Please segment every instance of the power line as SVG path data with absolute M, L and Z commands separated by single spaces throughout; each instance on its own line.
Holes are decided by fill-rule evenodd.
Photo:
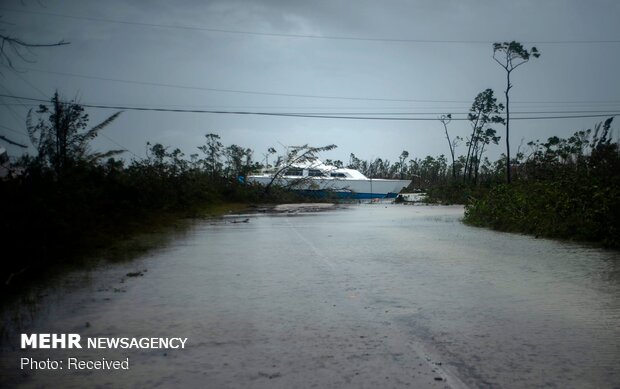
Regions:
M 286 93 L 246 90 L 242 90 L 218 88 L 203 87 L 162 83 L 112 78 L 95 76 L 91 76 L 80 74 L 52 71 L 46 71 L 35 69 L 26 68 L 26 70 L 44 73 L 81 78 L 132 84 L 172 88 L 231 93 L 288 97 L 323 99 L 351 100 L 362 101 L 378 101 L 401 102 L 445 103 L 464 103 L 467 101 L 459 100 L 429 100 L 407 99 L 375 98 L 344 96 L 333 96 Z
M 19 131 L 14 129 L 0 124 L 0 128 L 2 128 L 4 129 L 20 135 L 24 136 L 28 135 L 23 132 L 24 131 Z
M 368 120 L 399 121 L 436 121 L 438 117 L 429 118 L 407 117 L 388 117 L 366 116 L 350 116 L 346 115 L 294 113 L 276 112 L 244 111 L 203 110 L 193 109 L 174 109 L 166 108 L 125 106 L 89 104 L 80 104 L 81 106 L 99 109 L 110 109 L 132 111 L 143 111 L 160 112 L 183 113 L 221 114 L 234 115 L 245 115 L 264 116 L 285 117 L 306 118 L 329 119 Z M 609 112 L 605 114 L 574 115 L 558 116 L 543 116 L 521 117 L 513 117 L 512 120 L 531 120 L 564 119 L 587 118 L 606 117 L 620 115 L 620 112 Z M 50 104 L 47 100 L 25 97 L 0 94 L 0 97 L 8 97 L 16 99 L 41 102 L 46 104 Z M 464 121 L 468 118 L 457 118 L 453 117 L 452 120 L 457 121 Z
M 471 104 L 471 100 L 446 100 L 432 99 L 386 98 L 364 97 L 342 96 L 315 95 L 307 94 L 285 93 L 267 91 L 245 90 L 193 86 L 145 81 L 131 80 L 96 76 L 65 72 L 52 71 L 29 68 L 24 68 L 25 70 L 42 73 L 96 80 L 122 83 L 170 88 L 195 90 L 219 92 L 245 94 L 305 98 L 339 100 L 370 101 L 397 102 L 430 103 L 442 103 Z M 620 100 L 600 100 L 588 101 L 583 100 L 579 101 L 514 101 L 513 104 L 616 104 L 620 104 Z
M 452 115 L 464 115 L 466 116 L 472 112 L 459 112 L 451 111 L 447 112 L 443 110 L 434 112 L 351 112 L 343 111 L 327 112 L 315 111 L 293 112 L 278 112 L 260 111 L 266 114 L 283 114 L 299 116 L 304 115 L 319 115 L 323 116 L 344 115 L 354 115 L 362 117 L 367 116 L 396 116 L 400 115 L 409 116 L 415 116 L 444 115 L 449 113 Z M 166 108 L 171 106 L 176 107 L 188 107 L 181 105 L 168 105 L 160 106 L 133 104 L 120 104 L 90 103 L 81 105 L 99 108 L 112 108 L 125 109 L 129 106 L 134 109 L 139 110 L 166 110 L 172 112 L 180 111 L 185 112 L 236 112 L 253 107 L 232 107 L 228 110 L 221 107 L 216 107 L 200 106 L 203 108 Z M 616 110 L 564 110 L 562 111 L 512 111 L 511 115 L 555 114 L 613 114 Z M 30 105 L 35 106 L 40 104 L 34 103 L 16 104 L 17 105 Z M 499 117 L 505 113 L 498 113 Z M 268 109 L 273 107 L 261 107 Z M 9 104 L 0 104 L 1 105 L 11 105 Z M 297 107 L 302 109 L 305 107 Z M 620 108 L 616 109 L 620 112 Z
M 256 106 L 250 105 L 238 106 L 224 105 L 220 106 L 203 104 L 199 105 L 177 104 L 160 104 L 120 103 L 116 104 L 110 103 L 89 103 L 99 105 L 130 105 L 134 107 L 148 108 L 155 107 L 162 107 L 166 108 L 177 107 L 184 109 L 225 110 L 306 110 L 302 112 L 285 112 L 288 113 L 304 114 L 345 115 L 440 115 L 449 113 L 455 115 L 466 115 L 470 112 L 461 112 L 461 110 L 468 110 L 467 106 L 453 107 L 438 106 L 434 107 L 412 107 L 404 106 L 398 107 L 364 106 L 332 106 L 328 107 L 324 106 L 282 106 L 264 105 Z M 562 110 L 544 111 L 540 110 L 530 111 L 512 111 L 513 114 L 547 114 L 602 113 L 614 111 L 620 109 L 620 103 L 608 103 L 613 106 L 605 110 L 585 108 L 576 108 L 568 110 Z M 21 103 L 0 103 L 0 106 L 13 106 L 34 107 L 40 104 L 32 102 L 23 102 Z M 308 112 L 307 110 L 330 110 L 328 111 L 316 111 Z M 549 106 L 546 108 L 559 108 L 556 106 Z M 337 110 L 357 110 L 355 111 L 339 111 Z M 401 110 L 399 111 L 385 112 L 389 110 Z M 539 103 L 536 107 L 545 106 Z M 424 110 L 422 111 L 412 112 L 416 110 Z M 43 93 L 42 97 L 47 97 Z M 430 109 L 435 111 L 427 111 Z
M 9 105 L 4 105 L 4 106 L 9 112 L 17 124 L 18 123 L 23 123 L 25 122 L 25 118 L 20 117 L 20 115 Z M 5 87 L 1 85 L 0 86 L 1 87 L 9 93 L 13 93 Z M 0 103 L 4 103 L 4 99 L 0 99 Z M 6 97 L 11 95 L 4 95 Z
M 135 156 L 135 157 L 139 158 L 140 157 L 128 148 L 122 145 L 107 135 L 102 133 L 97 134 L 102 136 L 112 143 Z M 25 83 L 40 94 L 41 96 L 46 97 L 46 94 L 40 89 L 31 83 L 26 79 L 19 74 L 19 72 L 15 71 L 14 70 L 15 75 L 16 75 Z M 21 105 L 26 106 L 24 103 L 20 103 Z M 7 127 L 2 126 L 2 127 L 7 128 Z
M 484 44 L 486 45 L 494 43 L 493 41 L 475 40 L 457 40 L 418 39 L 396 38 L 362 37 L 329 35 L 295 34 L 273 33 L 254 31 L 209 28 L 203 27 L 172 24 L 166 24 L 126 21 L 114 19 L 71 15 L 50 12 L 1 8 L 0 11 L 9 12 L 32 14 L 82 20 L 139 26 L 143 27 L 201 31 L 206 32 L 270 37 L 287 38 L 294 38 L 351 41 L 382 42 L 405 43 L 440 44 Z M 540 41 L 523 41 L 523 43 L 534 44 L 615 44 L 620 43 L 620 40 L 542 40 Z
M 293 115 L 356 115 L 361 117 L 366 116 L 389 116 L 404 115 L 408 116 L 435 115 L 443 115 L 449 113 L 453 115 L 467 115 L 471 112 L 458 112 L 447 110 L 442 110 L 435 112 L 352 112 L 313 112 L 264 112 L 276 114 L 279 113 Z M 565 110 L 561 111 L 512 111 L 511 114 L 516 115 L 549 114 L 592 114 L 596 113 L 607 114 L 613 114 L 614 110 L 572 110 L 568 111 Z M 202 109 L 194 108 L 180 108 L 185 111 L 235 111 L 247 109 L 256 108 L 251 106 L 247 107 L 212 107 L 201 105 Z M 151 104 L 123 104 L 118 106 L 125 107 L 130 106 L 136 109 L 167 109 L 167 107 L 189 107 L 185 105 L 161 105 L 157 108 Z M 37 106 L 41 103 L 0 103 L 0 106 Z M 312 107 L 277 107 L 261 106 L 262 109 L 312 109 Z M 118 105 L 102 103 L 91 103 L 90 106 L 97 107 L 113 107 Z M 330 109 L 326 107 L 318 107 L 322 109 Z M 49 100 L 44 101 L 49 104 Z M 361 109 L 369 109 L 367 108 L 358 108 Z M 342 107 L 337 108 L 342 110 Z M 356 108 L 344 107 L 354 109 Z
M 21 75 L 20 72 L 12 68 L 10 68 L 17 77 L 29 86 L 34 90 L 38 92 L 39 94 L 43 96 L 48 96 L 43 91 L 34 85 Z
M 459 112 L 462 110 L 468 110 L 467 106 L 455 107 L 446 107 L 442 106 L 432 107 L 380 107 L 375 106 L 369 107 L 349 107 L 335 106 L 331 107 L 297 106 L 229 106 L 231 105 L 219 106 L 215 105 L 159 104 L 156 107 L 154 104 L 122 103 L 117 104 L 107 103 L 90 103 L 100 105 L 129 105 L 142 108 L 161 107 L 167 108 L 176 107 L 187 109 L 222 110 L 328 110 L 332 110 L 328 112 L 314 111 L 310 112 L 306 111 L 302 112 L 285 112 L 288 113 L 311 114 L 323 114 L 327 115 L 332 114 L 340 115 L 344 114 L 353 115 L 441 115 L 449 113 L 453 115 L 466 115 L 470 112 Z M 588 105 L 583 105 L 578 108 L 560 111 L 543 111 L 539 110 L 535 111 L 512 111 L 511 114 L 537 114 L 602 113 L 620 110 L 620 103 L 610 104 L 612 106 L 606 110 L 591 109 L 583 107 Z M 39 103 L 29 102 L 21 103 L 0 103 L 0 106 L 12 106 L 33 107 L 40 105 Z M 434 112 L 424 111 L 418 112 L 404 111 L 394 112 L 384 112 L 395 109 L 401 110 L 405 109 L 409 110 L 430 109 L 435 110 Z M 355 112 L 349 112 L 337 111 L 342 109 L 349 110 L 358 110 Z M 383 112 L 378 112 L 372 111 L 368 112 L 363 110 L 383 110 Z M 539 104 L 535 107 L 546 107 L 542 104 Z M 559 108 L 556 106 L 547 106 L 547 108 Z

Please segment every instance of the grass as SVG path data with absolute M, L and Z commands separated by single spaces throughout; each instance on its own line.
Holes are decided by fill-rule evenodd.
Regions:
M 34 265 L 27 267 L 25 271 L 14 274 L 9 283 L 4 285 L 0 305 L 13 300 L 18 296 L 22 295 L 29 290 L 46 285 L 63 275 L 71 271 L 83 269 L 93 269 L 106 263 L 130 261 L 154 249 L 165 246 L 172 239 L 188 230 L 196 220 L 204 219 L 217 218 L 227 214 L 240 213 L 250 209 L 250 204 L 235 202 L 219 202 L 202 205 L 190 210 L 182 211 L 153 213 L 137 218 L 128 219 L 121 225 L 114 226 L 106 224 L 85 235 L 79 241 L 75 241 L 61 253 L 62 259 L 47 262 L 33 261 Z

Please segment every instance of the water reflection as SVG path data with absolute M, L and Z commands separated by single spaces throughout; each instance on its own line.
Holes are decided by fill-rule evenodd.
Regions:
M 242 215 L 216 223 L 200 222 L 166 248 L 150 254 L 135 262 L 116 265 L 99 272 L 91 284 L 69 295 L 52 297 L 32 328 L 50 332 L 78 332 L 86 336 L 188 336 L 189 348 L 181 352 L 135 351 L 122 353 L 130 358 L 134 368 L 123 375 L 88 374 L 89 382 L 140 386 L 283 387 L 405 387 L 409 385 L 420 387 L 573 387 L 612 388 L 620 383 L 620 280 L 618 276 L 618 253 L 577 245 L 479 229 L 461 224 L 462 207 L 407 206 L 367 204 L 323 212 Z M 52 383 L 79 387 L 86 373 L 60 375 L 37 372 L 24 379 L 9 368 L 10 382 L 36 386 Z M 123 273 L 148 267 L 143 277 L 121 281 Z M 3 366 L 10 366 L 20 353 L 7 351 L 2 356 Z M 84 356 L 102 356 L 92 350 L 85 350 Z

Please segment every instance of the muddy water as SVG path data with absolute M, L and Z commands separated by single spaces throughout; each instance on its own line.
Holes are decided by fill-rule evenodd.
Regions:
M 63 286 L 44 292 L 36 309 L 24 309 L 21 329 L 14 328 L 0 358 L 2 369 L 0 384 L 29 387 L 211 387 L 216 388 L 369 387 L 620 388 L 620 254 L 582 246 L 473 228 L 461 224 L 462 207 L 404 206 L 380 204 L 367 204 L 320 212 L 301 212 L 293 207 L 280 214 L 254 214 L 198 223 L 167 246 L 132 262 L 111 266 L 89 274 L 77 273 L 65 278 Z M 18 332 L 75 332 L 85 337 L 188 337 L 186 349 L 173 350 L 145 349 L 19 350 Z M 20 357 L 63 359 L 72 356 L 84 359 L 130 359 L 130 370 L 120 371 L 19 370 Z M 141 272 L 142 276 L 128 277 L 129 272 Z

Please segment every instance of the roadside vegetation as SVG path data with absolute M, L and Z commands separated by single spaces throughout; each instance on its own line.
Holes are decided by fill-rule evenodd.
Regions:
M 439 177 L 426 176 L 421 188 L 427 193 L 429 202 L 445 204 L 465 204 L 465 223 L 505 231 L 526 233 L 536 236 L 590 242 L 613 248 L 620 248 L 620 148 L 617 140 L 613 138 L 612 117 L 590 129 L 578 131 L 568 138 L 551 137 L 543 142 L 538 140 L 530 142 L 511 161 L 512 182 L 508 184 L 505 178 L 505 155 L 492 164 L 486 157 L 479 167 L 480 171 L 472 177 L 464 171 L 464 157 L 460 157 L 454 165 L 449 166 L 442 161 L 438 170 L 444 174 Z M 456 174 L 451 174 L 454 166 Z
M 89 129 L 89 118 L 83 107 L 73 101 L 63 102 L 56 93 L 49 104 L 28 115 L 27 128 L 32 143 L 37 151 L 35 156 L 26 155 L 3 167 L 10 172 L 0 180 L 0 201 L 4 204 L 0 229 L 5 245 L 0 277 L 3 290 L 48 273 L 52 267 L 65 265 L 88 253 L 139 233 L 156 229 L 182 217 L 218 216 L 232 209 L 237 210 L 255 203 L 276 203 L 300 201 L 295 192 L 273 185 L 268 192 L 263 187 L 245 182 L 243 177 L 262 166 L 252 161 L 252 150 L 235 145 L 225 147 L 217 134 L 207 134 L 203 145 L 197 146 L 197 152 L 186 157 L 182 151 L 157 144 L 147 144 L 147 155 L 143 158 L 135 158 L 128 162 L 117 158 L 124 150 L 97 152 L 91 150 L 90 142 L 122 113 L 117 113 Z
M 473 225 L 489 227 L 500 230 L 522 232 L 539 236 L 594 242 L 598 242 L 607 247 L 620 247 L 620 152 L 617 142 L 612 141 L 611 118 L 599 124 L 593 130 L 579 131 L 567 139 L 552 137 L 545 142 L 529 142 L 532 151 L 528 158 L 516 165 L 512 175 L 517 177 L 511 184 L 492 185 L 487 191 L 471 199 L 466 206 L 465 221 Z
M 455 148 L 462 139 L 458 137 L 450 138 L 448 126 L 452 118 L 449 113 L 438 118 L 444 128 L 449 147 L 452 164 L 448 167 L 442 155 L 437 160 L 439 177 L 420 172 L 418 184 L 428 195 L 427 199 L 432 202 L 465 204 L 465 222 L 477 226 L 493 228 L 499 230 L 525 233 L 537 236 L 590 242 L 613 248 L 620 248 L 620 148 L 611 128 L 612 117 L 588 130 L 578 131 L 568 138 L 551 137 L 543 142 L 538 140 L 529 142 L 523 151 L 520 146 L 513 158 L 510 152 L 509 136 L 511 75 L 516 68 L 541 55 L 535 46 L 529 49 L 514 41 L 493 44 L 493 58 L 506 72 L 505 106 L 497 103 L 490 88 L 482 92 L 475 98 L 468 116 L 473 132 L 465 139 L 466 155 L 455 158 Z M 504 125 L 506 151 L 498 161 L 492 163 L 484 154 L 485 148 L 498 143 L 501 138 L 492 127 L 497 124 Z

